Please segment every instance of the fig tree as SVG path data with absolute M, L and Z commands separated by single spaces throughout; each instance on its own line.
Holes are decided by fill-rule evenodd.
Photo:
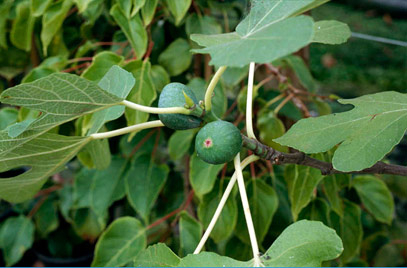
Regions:
M 195 144 L 195 148 L 199 157 L 204 161 L 208 163 L 215 164 L 220 164 L 231 161 L 235 156 L 241 149 L 242 145 L 242 138 L 239 129 L 229 122 L 218 120 L 209 123 L 202 128 L 197 134 Z
M 179 83 L 170 83 L 165 86 L 162 91 L 159 98 L 158 106 L 159 108 L 178 107 L 184 107 L 186 104 L 184 93 L 197 105 L 198 102 L 196 97 L 192 91 L 187 87 L 183 84 Z M 202 121 L 201 119 L 195 116 L 190 115 L 178 114 L 159 114 L 159 118 L 163 123 L 166 126 L 172 129 L 179 130 L 184 130 L 199 127 Z

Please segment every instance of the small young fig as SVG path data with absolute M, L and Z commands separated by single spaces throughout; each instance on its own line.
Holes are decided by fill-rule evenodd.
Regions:
M 185 107 L 186 105 L 190 106 L 190 103 L 186 103 L 186 99 L 184 94 L 190 97 L 188 101 L 192 100 L 196 105 L 198 102 L 193 92 L 183 84 L 179 83 L 170 83 L 165 86 L 162 91 L 159 98 L 158 106 L 159 108 L 178 107 Z M 163 123 L 166 126 L 172 129 L 179 130 L 184 130 L 199 127 L 202 121 L 200 118 L 191 115 L 177 114 L 159 114 L 159 118 Z
M 242 138 L 239 129 L 229 122 L 218 120 L 209 123 L 202 128 L 198 133 L 196 137 L 195 144 L 195 148 L 199 157 L 204 161 L 208 163 L 215 164 L 220 164 L 228 162 L 232 160 L 241 149 L 242 145 Z

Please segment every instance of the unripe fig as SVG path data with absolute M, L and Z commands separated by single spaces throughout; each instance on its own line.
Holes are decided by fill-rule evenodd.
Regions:
M 197 134 L 195 144 L 195 148 L 199 157 L 204 161 L 208 163 L 215 164 L 220 164 L 228 162 L 232 160 L 241 149 L 242 145 L 242 138 L 239 129 L 229 122 L 218 120 L 209 123 L 202 128 Z
M 186 104 L 184 93 L 197 105 L 198 101 L 193 92 L 183 84 L 179 83 L 170 83 L 165 86 L 162 91 L 159 98 L 158 106 L 159 108 L 178 107 L 184 107 Z M 200 118 L 191 115 L 177 114 L 159 114 L 159 118 L 163 123 L 166 126 L 172 129 L 179 130 L 184 130 L 199 127 L 202 121 Z

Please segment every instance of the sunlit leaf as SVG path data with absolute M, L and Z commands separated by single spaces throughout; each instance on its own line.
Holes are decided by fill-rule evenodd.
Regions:
M 314 42 L 326 44 L 331 44 L 331 45 L 344 43 L 349 39 L 351 35 L 351 31 L 347 24 L 337 21 L 332 20 L 328 21 L 319 21 L 315 23 L 314 28 L 314 36 L 312 41 Z
M 308 17 L 302 16 L 291 18 L 328 1 L 326 0 L 305 0 L 303 1 L 254 1 L 249 14 L 236 28 L 236 32 L 214 35 L 191 35 L 191 39 L 206 48 L 194 50 L 194 52 L 201 53 L 209 53 L 212 59 L 211 64 L 218 66 L 223 65 L 241 67 L 251 62 L 264 63 L 272 61 L 292 53 L 311 42 L 314 34 L 314 23 L 312 19 Z
M 283 136 L 274 141 L 284 145 L 289 146 L 306 153 L 313 153 L 324 152 L 341 143 L 335 152 L 332 163 L 335 169 L 346 172 L 357 171 L 370 167 L 380 160 L 398 144 L 404 135 L 407 127 L 407 95 L 392 91 L 366 95 L 358 98 L 338 101 L 343 104 L 351 104 L 356 107 L 348 112 L 339 113 L 313 118 L 303 119 L 298 122 Z
M 342 241 L 333 229 L 327 227 L 320 222 L 302 220 L 287 227 L 262 257 L 265 266 L 290 267 L 320 267 L 322 262 L 334 259 L 340 256 L 343 250 Z

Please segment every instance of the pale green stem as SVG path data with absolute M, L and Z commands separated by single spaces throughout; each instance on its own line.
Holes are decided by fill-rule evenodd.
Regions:
M 291 100 L 294 96 L 295 95 L 291 94 L 285 98 L 274 110 L 274 114 L 277 115 L 279 111 L 283 108 L 286 103 Z
M 229 182 L 214 214 L 206 230 L 197 247 L 194 252 L 194 254 L 199 254 L 210 235 L 219 217 L 228 198 L 234 186 L 237 179 L 237 174 L 235 171 Z M 241 168 L 244 168 L 251 163 L 259 159 L 259 157 L 254 155 L 251 155 L 243 160 L 241 164 Z
M 89 136 L 93 139 L 104 139 L 126 134 L 131 132 L 140 131 L 140 130 L 164 126 L 164 124 L 159 120 L 154 120 L 156 121 L 151 121 L 143 123 L 138 124 L 131 126 L 107 132 L 97 133 L 91 135 Z
M 279 95 L 269 101 L 265 104 L 264 108 L 266 108 L 272 105 L 280 100 L 285 97 L 285 94 L 283 93 Z
M 160 108 L 146 106 L 138 104 L 125 100 L 121 102 L 121 104 L 129 108 L 141 111 L 148 113 L 155 114 L 191 114 L 191 110 L 182 107 L 178 107 Z
M 256 137 L 254 133 L 252 119 L 252 113 L 253 93 L 254 74 L 255 68 L 255 62 L 251 62 L 250 65 L 249 69 L 248 82 L 247 96 L 246 109 L 246 129 L 248 137 L 251 138 L 256 139 Z
M 242 203 L 242 205 L 245 217 L 249 235 L 250 240 L 252 248 L 254 264 L 254 267 L 258 267 L 262 266 L 260 258 L 259 250 L 256 236 L 253 222 L 250 210 L 250 208 L 246 192 L 245 186 L 240 159 L 240 152 L 234 158 L 235 173 L 237 174 L 237 180 Z
M 212 101 L 211 103 L 213 92 L 219 80 L 226 69 L 228 67 L 224 66 L 221 66 L 217 71 L 213 77 L 206 91 L 205 96 L 205 109 L 208 114 L 211 111 L 212 107 Z

